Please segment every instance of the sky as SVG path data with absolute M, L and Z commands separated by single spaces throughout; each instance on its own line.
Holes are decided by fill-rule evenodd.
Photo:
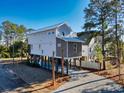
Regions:
M 90 0 L 0 0 L 0 23 L 6 20 L 9 20 L 17 24 L 23 24 L 25 27 L 30 28 L 37 29 L 52 25 L 63 22 L 65 22 L 71 27 L 73 31 L 78 32 L 82 31 L 82 27 L 84 23 L 84 11 L 83 13 L 84 8 L 88 5 L 89 1 Z

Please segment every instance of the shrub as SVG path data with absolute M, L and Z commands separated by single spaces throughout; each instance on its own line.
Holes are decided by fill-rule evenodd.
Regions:
M 26 63 L 26 64 L 33 67 L 40 67 L 40 65 L 36 62 L 32 62 L 31 64 L 28 60 Z
M 0 45 L 0 57 L 5 58 L 9 58 L 10 57 L 9 50 L 6 46 Z

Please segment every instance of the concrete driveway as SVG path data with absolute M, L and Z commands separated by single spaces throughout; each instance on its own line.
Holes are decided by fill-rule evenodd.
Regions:
M 70 81 L 61 86 L 56 90 L 52 93 L 124 93 L 124 88 L 120 85 L 117 84 L 113 81 L 109 79 L 104 78 L 106 77 L 99 76 L 89 72 L 89 71 L 84 70 L 78 71 L 70 70 L 69 73 L 71 77 L 72 77 Z
M 16 76 L 16 75 L 12 70 L 6 69 L 3 68 L 4 65 L 2 64 L 0 64 L 0 93 L 3 92 L 7 93 L 5 92 L 13 90 L 19 87 L 25 86 L 26 84 L 23 80 Z

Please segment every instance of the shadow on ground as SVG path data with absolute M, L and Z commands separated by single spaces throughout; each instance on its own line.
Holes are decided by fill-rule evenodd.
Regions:
M 21 63 L 17 64 L 13 64 L 10 62 L 9 64 L 9 62 L 5 64 L 2 61 L 0 64 L 0 92 L 14 91 L 15 90 L 21 91 L 22 89 L 29 88 L 33 88 L 35 86 L 39 87 L 39 84 L 41 84 L 47 81 L 51 80 L 52 76 L 51 73 L 52 72 L 41 68 L 39 68 L 31 67 Z M 34 86 L 31 86 L 32 85 Z

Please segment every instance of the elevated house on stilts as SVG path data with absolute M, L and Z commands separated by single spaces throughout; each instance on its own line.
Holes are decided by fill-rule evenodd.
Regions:
M 59 24 L 47 27 L 34 31 L 29 34 L 28 35 L 28 43 L 30 47 L 30 62 L 35 62 L 40 65 L 40 67 L 50 70 L 52 69 L 52 61 L 53 53 L 54 51 L 55 67 L 55 71 L 57 72 L 61 72 L 62 70 L 62 59 L 64 63 L 64 74 L 68 74 L 68 68 L 71 64 L 71 60 L 73 60 L 80 59 L 82 55 L 81 50 L 82 52 L 82 42 L 72 30 L 66 23 L 61 23 Z

